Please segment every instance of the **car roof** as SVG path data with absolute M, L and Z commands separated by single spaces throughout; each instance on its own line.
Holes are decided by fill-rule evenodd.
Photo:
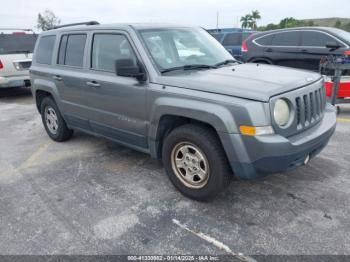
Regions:
M 49 30 L 41 33 L 44 35 L 58 32 L 75 31 L 79 31 L 102 30 L 115 30 L 122 29 L 126 30 L 131 29 L 140 30 L 155 29 L 178 28 L 191 28 L 195 27 L 193 26 L 181 24 L 174 24 L 154 23 L 113 23 L 115 24 L 89 25 L 67 26 Z
M 259 35 L 268 34 L 278 32 L 299 31 L 310 30 L 308 31 L 316 30 L 329 32 L 336 33 L 335 30 L 335 28 L 329 27 L 313 26 L 311 27 L 298 27 L 286 28 L 271 30 L 260 32 L 258 32 Z

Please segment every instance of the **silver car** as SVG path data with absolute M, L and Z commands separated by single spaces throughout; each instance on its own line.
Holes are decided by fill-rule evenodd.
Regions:
M 37 37 L 37 35 L 32 32 L 28 30 L 2 29 L 0 27 L 0 88 L 8 88 L 26 86 L 30 86 L 29 67 L 31 66 L 32 56 L 33 51 Z

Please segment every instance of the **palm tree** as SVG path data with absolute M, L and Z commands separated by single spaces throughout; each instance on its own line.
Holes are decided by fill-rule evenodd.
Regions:
M 242 17 L 241 16 L 240 22 L 242 23 L 241 27 L 242 25 L 242 28 L 247 28 L 251 26 L 252 16 L 249 14 L 246 15 Z
M 257 20 L 260 20 L 261 18 L 260 12 L 258 10 L 254 10 L 254 12 L 253 10 L 251 16 L 252 20 L 250 25 L 250 29 L 251 28 L 255 30 L 257 29 Z

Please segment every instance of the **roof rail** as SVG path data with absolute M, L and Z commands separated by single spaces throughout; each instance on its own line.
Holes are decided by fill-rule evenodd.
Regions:
M 90 21 L 86 22 L 74 23 L 69 24 L 61 25 L 50 28 L 49 30 L 61 28 L 73 26 L 82 25 L 99 25 L 100 23 L 96 21 Z
M 33 30 L 31 29 L 15 28 L 0 28 L 0 30 L 8 30 L 15 31 L 13 30 L 27 31 L 32 31 L 33 33 Z

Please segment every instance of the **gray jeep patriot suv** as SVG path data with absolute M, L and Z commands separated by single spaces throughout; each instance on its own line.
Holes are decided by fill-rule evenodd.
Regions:
M 70 138 L 74 130 L 80 130 L 90 134 L 108 138 L 124 145 L 149 154 L 153 157 L 162 160 L 167 174 L 174 185 L 186 196 L 196 199 L 205 199 L 213 196 L 227 186 L 233 173 L 240 178 L 249 179 L 262 175 L 290 170 L 306 163 L 324 148 L 335 130 L 336 116 L 334 108 L 326 102 L 322 77 L 317 73 L 262 64 L 240 64 L 211 36 L 203 29 L 195 27 L 134 24 L 99 25 L 95 22 L 78 26 L 65 26 L 42 33 L 37 41 L 31 68 L 32 90 L 47 133 L 54 141 L 64 141 Z

